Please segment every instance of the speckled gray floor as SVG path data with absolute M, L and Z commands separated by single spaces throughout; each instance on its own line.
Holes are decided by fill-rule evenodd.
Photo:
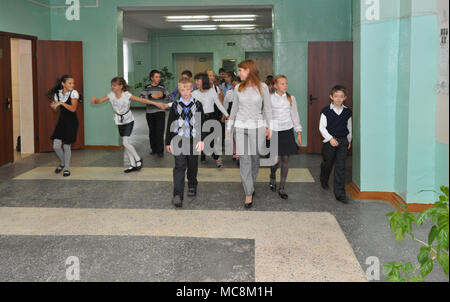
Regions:
M 318 182 L 321 157 L 317 155 L 301 154 L 291 158 L 290 167 L 309 169 L 316 183 L 303 183 L 287 184 L 286 190 L 289 194 L 289 201 L 282 201 L 276 193 L 272 193 L 265 184 L 256 184 L 255 206 L 251 211 L 287 211 L 310 212 L 328 212 L 336 217 L 363 270 L 367 268 L 366 259 L 371 256 L 378 257 L 382 265 L 388 262 L 402 259 L 416 263 L 416 257 L 420 245 L 409 239 L 402 243 L 396 243 L 385 215 L 394 210 L 387 202 L 350 200 L 349 205 L 344 205 L 334 200 L 332 192 L 322 190 Z M 53 153 L 33 155 L 15 164 L 0 167 L 0 207 L 45 207 L 68 208 L 106 208 L 157 209 L 171 209 L 172 184 L 165 182 L 138 183 L 115 181 L 75 181 L 65 182 L 46 180 L 12 180 L 13 178 L 38 166 L 47 166 L 52 170 L 58 163 Z M 199 183 L 197 199 L 185 199 L 185 209 L 204 210 L 244 210 L 242 204 L 244 196 L 241 185 L 237 183 Z M 173 157 L 167 154 L 162 159 L 149 155 L 148 132 L 143 111 L 135 111 L 137 125 L 133 135 L 133 140 L 139 154 L 143 156 L 145 167 L 173 167 Z M 123 165 L 123 152 L 104 150 L 73 151 L 72 166 L 98 166 L 117 167 Z M 5 242 L 9 242 L 8 248 L 16 248 L 25 242 L 22 237 L 8 236 L 0 239 L 0 263 L 5 263 Z M 175 243 L 166 238 L 146 240 L 160 240 L 168 245 L 177 244 L 187 250 L 184 255 L 174 254 L 174 256 L 187 257 L 196 247 L 188 244 L 181 239 Z M 446 281 L 445 275 L 437 268 L 427 280 L 432 281 Z M 195 272 L 185 271 L 184 280 L 199 280 Z M 203 242 L 201 247 L 213 252 L 216 243 Z M 416 231 L 417 238 L 427 239 L 426 228 Z M 351 181 L 351 158 L 347 162 L 347 180 Z M 27 244 L 25 249 L 38 250 L 39 240 L 34 239 L 37 245 Z M 119 259 L 122 253 L 117 252 L 108 255 L 109 259 Z M 234 163 L 227 157 L 224 161 L 225 167 L 234 167 Z M 160 280 L 176 280 L 176 277 L 167 273 Z M 209 159 L 208 164 L 200 166 L 211 168 L 215 167 L 213 160 Z M 96 239 L 84 239 L 79 242 L 92 242 Z M 204 263 L 206 275 L 210 263 Z M 70 244 L 61 244 L 60 247 L 71 248 Z M 5 279 L 0 270 L 0 281 Z M 108 280 L 112 280 L 113 276 L 104 276 Z M 48 248 L 48 253 L 52 253 L 52 248 Z M 161 251 L 166 248 L 162 244 Z M 111 244 L 117 239 L 111 239 Z
M 73 263 L 66 264 L 67 258 L 75 256 L 79 262 L 80 281 L 88 282 L 101 280 L 107 282 L 152 282 L 156 281 L 179 282 L 183 281 L 194 282 L 254 282 L 254 241 L 237 239 L 217 239 L 170 237 L 91 236 L 0 236 L 0 282 L 11 281 L 27 282 L 36 281 L 67 281 L 66 274 L 68 268 L 70 273 Z

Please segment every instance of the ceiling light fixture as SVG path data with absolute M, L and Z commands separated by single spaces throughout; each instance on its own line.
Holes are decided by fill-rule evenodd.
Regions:
M 256 27 L 256 25 L 254 24 L 225 24 L 221 25 L 218 25 L 219 28 L 232 29 L 255 29 Z
M 238 18 L 234 19 L 230 18 L 226 18 L 222 19 L 214 19 L 211 21 L 218 22 L 251 22 L 256 21 L 256 18 L 241 18 L 243 19 Z
M 183 25 L 181 26 L 182 30 L 217 30 L 217 26 L 215 25 Z
M 169 22 L 197 22 L 208 21 L 210 20 L 210 16 L 200 15 L 196 15 L 198 16 L 166 16 L 166 21 Z
M 215 15 L 211 17 L 214 19 L 236 19 L 251 18 L 255 18 L 258 16 L 256 15 Z

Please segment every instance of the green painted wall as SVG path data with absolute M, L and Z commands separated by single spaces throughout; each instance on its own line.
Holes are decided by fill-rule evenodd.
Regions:
M 37 36 L 40 39 L 50 39 L 51 34 L 50 27 L 50 9 L 31 3 L 26 0 L 1 0 L 0 11 L 0 31 Z M 42 3 L 48 4 L 48 0 L 43 0 Z
M 354 13 L 359 15 L 360 24 L 354 24 L 355 37 L 359 34 L 361 38 L 359 67 L 360 71 L 358 103 L 356 107 L 360 116 L 359 124 L 360 130 L 358 146 L 360 157 L 354 157 L 354 166 L 357 184 L 362 191 L 379 191 L 398 192 L 408 203 L 431 203 L 434 199 L 433 193 L 420 193 L 421 190 L 431 190 L 435 189 L 436 175 L 435 163 L 436 149 L 436 94 L 434 88 L 437 82 L 438 33 L 437 22 L 436 1 L 380 0 L 380 20 L 366 20 L 366 6 L 364 2 L 354 1 Z
M 292 94 L 297 97 L 299 104 L 299 110 L 307 133 L 306 102 L 307 90 L 307 49 L 308 41 L 336 41 L 351 40 L 352 33 L 351 24 L 351 0 L 228 0 L 226 5 L 274 5 L 274 22 L 275 26 L 273 34 L 275 72 L 283 73 L 289 77 L 290 81 Z M 65 10 L 52 10 L 51 18 L 52 30 L 52 39 L 75 40 L 82 40 L 84 44 L 85 93 L 87 97 L 94 95 L 103 95 L 108 91 L 110 79 L 121 71 L 117 63 L 121 57 L 120 52 L 118 57 L 117 46 L 120 41 L 120 28 L 116 23 L 119 6 L 170 6 L 187 5 L 186 1 L 178 0 L 156 0 L 150 2 L 146 0 L 109 0 L 100 2 L 100 9 L 82 9 L 80 22 L 68 22 L 65 18 Z M 119 145 L 119 136 L 112 120 L 112 111 L 108 104 L 97 106 L 85 102 L 85 136 L 87 145 Z M 189 1 L 189 5 L 201 6 L 224 5 L 223 1 L 215 0 L 198 0 Z M 56 0 L 52 0 L 52 3 L 60 3 Z

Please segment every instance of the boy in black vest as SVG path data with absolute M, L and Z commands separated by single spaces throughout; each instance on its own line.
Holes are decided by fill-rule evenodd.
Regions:
M 322 151 L 323 159 L 321 166 L 321 171 L 320 180 L 323 189 L 329 190 L 328 182 L 331 171 L 334 164 L 334 193 L 337 200 L 343 203 L 347 203 L 347 199 L 345 189 L 345 166 L 347 154 L 351 147 L 352 137 L 352 111 L 343 104 L 347 97 L 347 92 L 345 87 L 339 85 L 332 88 L 330 97 L 333 102 L 322 110 L 319 129 L 324 139 Z
M 187 169 L 188 187 L 189 187 L 188 196 L 193 198 L 197 193 L 198 156 L 204 148 L 204 139 L 208 133 L 202 131 L 205 118 L 204 110 L 200 102 L 192 97 L 193 86 L 192 82 L 186 79 L 181 79 L 178 84 L 178 89 L 181 96 L 179 99 L 174 101 L 169 114 L 167 131 L 166 136 L 166 150 L 175 156 L 175 166 L 173 172 L 174 190 L 172 202 L 175 207 L 182 207 L 184 195 L 184 190 Z

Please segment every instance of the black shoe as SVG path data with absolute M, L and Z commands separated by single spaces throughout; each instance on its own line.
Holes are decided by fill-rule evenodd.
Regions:
M 187 195 L 190 197 L 195 197 L 197 194 L 197 189 L 194 187 L 191 188 L 190 187 Z
M 158 153 L 158 157 L 161 158 L 165 157 L 164 156 L 164 153 Z
M 340 197 L 336 197 L 336 200 L 342 203 L 347 204 L 348 204 L 348 201 L 346 196 L 338 196 Z
M 269 185 L 269 189 L 270 187 L 271 191 L 276 192 L 277 186 L 275 181 L 272 182 L 272 179 Z
M 69 170 L 65 170 L 63 174 L 64 177 L 69 177 L 71 174 Z
M 127 174 L 130 173 L 135 172 L 140 170 L 136 167 L 131 167 L 127 169 L 123 172 Z
M 64 168 L 64 167 L 65 166 L 61 165 L 59 166 L 55 169 L 54 173 L 57 174 L 61 173 Z
M 182 207 L 183 203 L 183 202 L 180 196 L 174 196 L 172 200 L 172 203 L 175 207 L 180 208 Z
M 156 152 L 151 151 L 150 154 L 151 155 L 156 155 Z
M 248 209 L 252 208 L 253 204 L 253 200 L 251 203 L 244 203 L 245 208 Z
M 278 193 L 281 198 L 285 200 L 289 199 L 288 198 L 288 194 L 285 194 L 287 193 L 283 190 L 279 190 Z
M 143 159 L 140 160 L 136 162 L 137 167 L 135 167 L 139 170 L 141 170 L 143 166 Z M 140 163 L 140 165 L 137 164 Z
M 326 183 L 321 183 L 321 187 L 325 190 L 329 190 L 329 185 Z

